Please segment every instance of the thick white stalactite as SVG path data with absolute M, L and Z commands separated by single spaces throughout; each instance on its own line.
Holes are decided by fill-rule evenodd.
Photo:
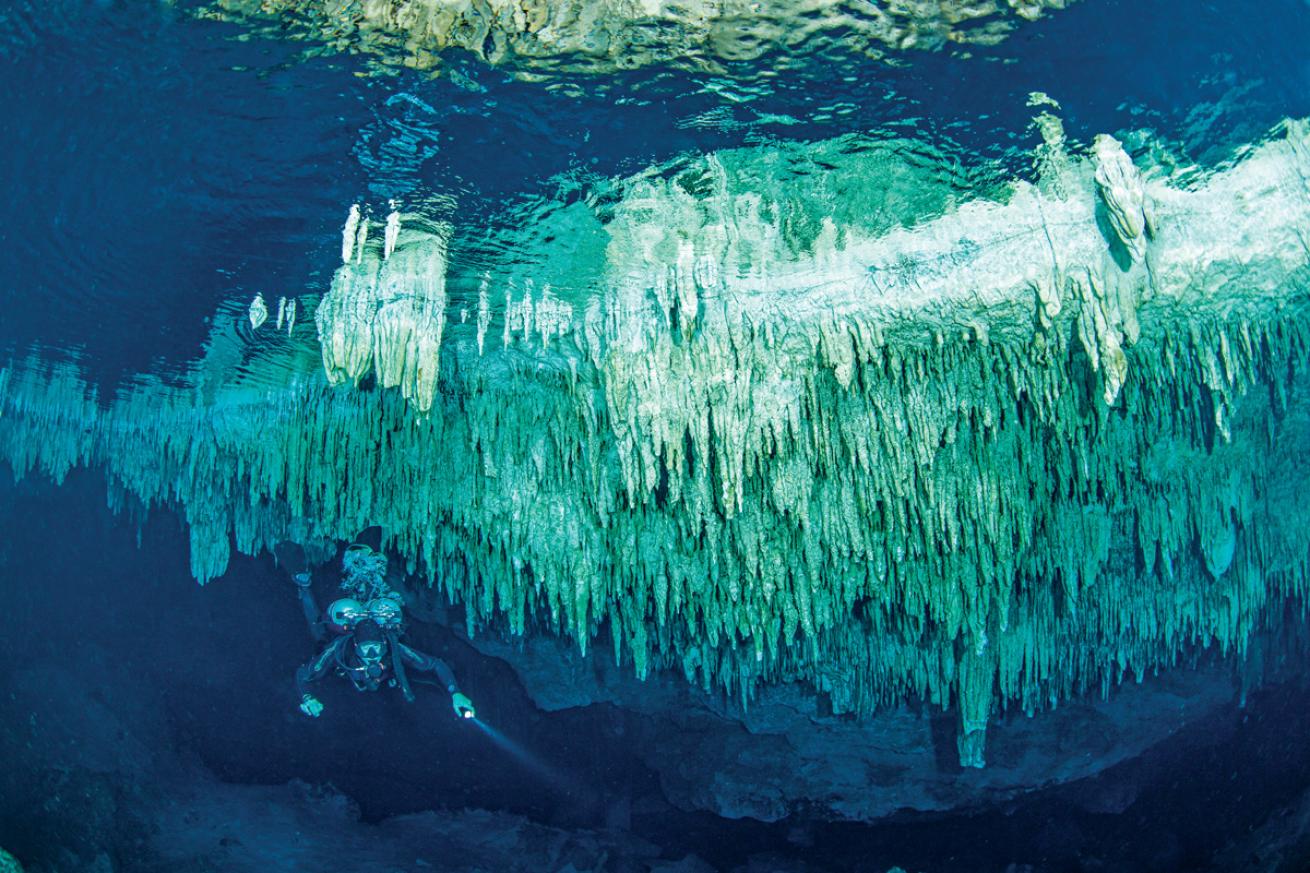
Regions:
M 1147 238 L 1154 233 L 1153 221 L 1140 174 L 1118 140 L 1103 134 L 1096 137 L 1093 146 L 1096 164 L 1095 178 L 1099 195 L 1106 207 L 1110 221 L 1118 238 L 1135 259 L 1145 257 Z
M 348 264 L 352 260 L 355 242 L 359 229 L 361 214 L 358 204 L 354 204 L 350 208 L 347 219 L 343 229 L 342 238 L 342 264 Z
M 262 294 L 256 294 L 251 303 L 248 310 L 248 317 L 252 330 L 256 330 L 268 319 L 268 310 Z
M 439 366 L 439 353 L 446 322 L 446 250 L 448 229 L 401 229 L 398 215 L 388 223 L 382 246 L 367 243 L 367 220 L 360 221 L 353 261 L 348 259 L 336 272 L 330 292 L 322 299 L 316 314 L 325 372 L 330 383 L 349 382 L 356 384 L 372 370 L 383 387 L 399 387 L 404 397 L 423 413 L 432 407 Z

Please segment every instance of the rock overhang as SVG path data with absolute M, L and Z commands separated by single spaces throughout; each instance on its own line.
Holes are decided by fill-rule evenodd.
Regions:
M 285 540 L 348 539 L 363 526 L 382 524 L 390 547 L 466 607 L 468 627 L 566 634 L 585 648 L 600 633 L 639 675 L 664 668 L 748 702 L 758 685 L 801 680 L 830 698 L 834 710 L 864 716 L 912 698 L 957 709 L 962 761 L 981 765 L 985 724 L 1002 707 L 1038 708 L 1188 659 L 1207 644 L 1237 653 L 1303 594 L 1296 575 L 1310 553 L 1297 524 L 1298 445 L 1310 434 L 1305 400 L 1307 125 L 1292 120 L 1237 161 L 1182 185 L 1133 164 L 1116 140 L 1100 137 L 1087 155 L 1052 137 L 1041 173 L 971 198 L 933 166 L 917 175 L 857 153 L 839 191 L 823 191 L 823 174 L 789 183 L 769 146 L 705 157 L 690 173 L 637 176 L 591 215 L 555 212 L 570 231 L 587 224 L 595 238 L 570 256 L 461 277 L 448 261 L 449 228 L 403 214 L 343 233 L 343 263 L 314 316 L 327 379 L 304 348 L 257 329 L 243 367 L 205 373 L 205 392 L 168 389 L 147 379 L 103 408 L 74 373 L 18 364 L 0 372 L 0 437 L 14 469 L 104 466 L 113 502 L 177 506 L 191 524 L 194 572 L 202 581 L 222 573 L 231 545 L 249 553 Z

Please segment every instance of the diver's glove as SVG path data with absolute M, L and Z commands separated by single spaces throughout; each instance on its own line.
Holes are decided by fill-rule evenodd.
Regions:
M 475 711 L 472 702 L 467 696 L 460 692 L 455 692 L 452 696 L 452 705 L 458 717 L 470 719 L 475 717 Z
M 293 581 L 301 588 L 306 588 L 310 587 L 312 581 L 310 573 L 306 572 L 302 572 L 293 575 Z
M 299 709 L 306 715 L 310 717 L 317 718 L 324 709 L 323 704 L 310 694 L 304 694 Z

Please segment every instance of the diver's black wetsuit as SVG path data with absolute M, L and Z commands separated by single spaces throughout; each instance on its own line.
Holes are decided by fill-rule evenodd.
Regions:
M 455 676 L 448 665 L 439 658 L 418 651 L 400 642 L 394 633 L 387 633 L 388 653 L 380 662 L 370 667 L 366 666 L 356 654 L 353 633 L 348 633 L 334 640 L 316 658 L 297 669 L 296 678 L 298 692 L 301 697 L 309 693 L 308 685 L 334 669 L 351 680 L 358 691 L 374 691 L 393 679 L 406 700 L 411 702 L 415 699 L 406 675 L 406 667 L 422 672 L 435 673 L 450 694 L 458 692 Z
M 349 678 L 359 691 L 373 691 L 393 680 L 408 703 L 415 699 L 406 675 L 406 667 L 422 672 L 434 672 L 449 693 L 456 694 L 458 689 L 454 674 L 446 663 L 437 657 L 420 652 L 400 642 L 396 633 L 387 630 L 384 635 L 389 650 L 382 660 L 371 668 L 364 664 L 355 651 L 355 633 L 346 633 L 332 641 L 314 659 L 300 667 L 295 674 L 298 692 L 302 699 L 308 692 L 308 685 L 333 670 Z M 319 613 L 307 586 L 300 589 L 300 597 L 304 611 L 316 640 L 321 642 L 328 636 L 324 623 L 318 619 Z

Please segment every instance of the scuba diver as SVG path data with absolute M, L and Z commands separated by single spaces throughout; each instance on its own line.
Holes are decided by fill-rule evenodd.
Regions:
M 324 705 L 309 692 L 309 684 L 334 671 L 350 679 L 358 691 L 377 691 L 381 686 L 398 687 L 407 703 L 415 699 L 407 677 L 406 668 L 435 674 L 450 695 L 455 713 L 462 718 L 473 718 L 476 712 L 469 698 L 460 692 L 453 673 L 445 661 L 409 647 L 399 639 L 404 630 L 400 596 L 386 581 L 386 557 L 361 544 L 350 545 L 343 558 L 343 579 L 340 587 L 351 595 L 334 600 L 326 614 L 326 621 L 322 621 L 311 590 L 312 580 L 298 549 L 282 543 L 275 550 L 280 562 L 292 569 L 301 605 L 316 641 L 324 644 L 332 632 L 335 636 L 314 659 L 298 668 L 296 675 L 301 710 L 306 716 L 319 717 Z

